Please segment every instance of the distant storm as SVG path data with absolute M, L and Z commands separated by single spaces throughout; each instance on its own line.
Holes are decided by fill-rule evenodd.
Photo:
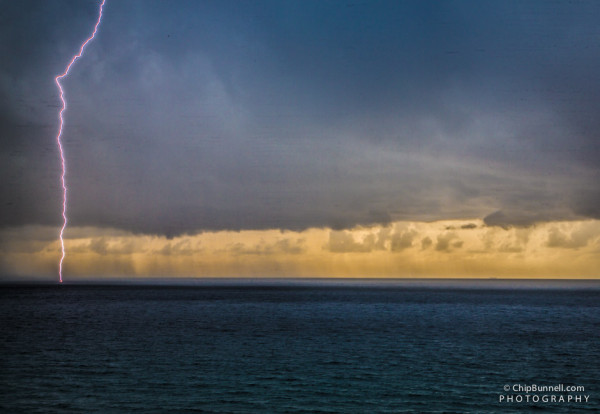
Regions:
M 343 268 L 339 257 L 375 253 L 364 232 L 405 226 L 415 231 L 384 239 L 387 252 L 402 254 L 426 252 L 455 258 L 469 246 L 476 250 L 502 251 L 500 239 L 536 234 L 543 249 L 562 249 L 580 256 L 589 277 L 598 250 L 596 227 L 600 214 L 600 117 L 600 26 L 600 4 L 592 1 L 523 2 L 267 1 L 115 1 L 105 8 L 101 33 L 63 84 L 69 99 L 68 121 L 62 135 L 69 168 L 69 240 L 87 238 L 85 255 L 99 255 L 101 236 L 111 251 L 117 240 L 101 234 L 127 234 L 130 241 L 169 240 L 228 233 L 234 246 L 236 233 L 264 232 L 265 246 L 279 241 L 268 237 L 271 231 L 301 235 L 319 230 L 328 244 L 311 246 L 329 253 L 339 270 Z M 98 2 L 24 0 L 20 2 L 1 1 L 0 48 L 3 58 L 0 64 L 0 168 L 2 268 L 16 273 L 14 249 L 57 252 L 45 233 L 61 225 L 60 170 L 53 135 L 57 127 L 57 91 L 53 82 L 97 20 Z M 432 223 L 450 223 L 460 228 L 446 234 Z M 521 261 L 517 273 L 525 275 L 538 265 Z M 344 234 L 372 249 L 361 253 Z M 463 234 L 479 234 L 479 241 L 461 239 Z M 478 264 L 470 269 L 479 276 L 487 272 Z M 531 242 L 522 238 L 522 255 Z M 294 250 L 292 241 L 278 248 Z M 477 224 L 472 233 L 461 225 Z M 498 245 L 477 244 L 488 238 Z M 37 269 L 48 268 L 43 256 Z

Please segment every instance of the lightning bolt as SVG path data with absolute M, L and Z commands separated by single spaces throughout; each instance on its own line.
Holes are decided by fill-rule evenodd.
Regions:
M 62 106 L 59 113 L 59 126 L 58 133 L 56 137 L 56 141 L 58 145 L 60 155 L 62 170 L 61 179 L 61 183 L 63 191 L 63 207 L 62 211 L 63 223 L 59 236 L 62 254 L 59 264 L 59 281 L 62 283 L 63 264 L 65 257 L 64 233 L 68 223 L 67 214 L 67 200 L 66 167 L 65 156 L 61 139 L 64 125 L 64 112 L 66 109 L 66 102 L 63 88 L 60 81 L 67 76 L 72 66 L 82 55 L 84 50 L 88 43 L 94 39 L 101 21 L 105 0 L 102 0 L 99 10 L 98 18 L 91 35 L 83 43 L 80 48 L 78 53 L 72 57 L 64 72 L 55 78 L 55 82 L 59 90 Z

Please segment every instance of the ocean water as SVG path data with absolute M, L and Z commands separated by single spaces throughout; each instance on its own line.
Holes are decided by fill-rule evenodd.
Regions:
M 194 412 L 235 413 L 343 413 L 600 412 L 600 289 L 591 287 L 553 288 L 486 286 L 471 287 L 399 285 L 238 284 L 190 286 L 146 286 L 26 285 L 0 286 L 0 413 L 120 412 L 125 413 Z M 513 392 L 513 386 L 582 386 L 584 390 L 531 392 Z M 552 396 L 565 398 L 565 402 L 541 401 Z M 588 401 L 566 400 L 587 395 Z M 513 401 L 499 400 L 512 394 Z

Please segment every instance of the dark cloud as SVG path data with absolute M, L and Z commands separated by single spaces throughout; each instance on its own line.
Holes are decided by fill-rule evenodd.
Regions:
M 526 227 L 531 225 L 540 220 L 537 212 L 524 212 L 518 211 L 514 214 L 507 214 L 503 211 L 499 210 L 484 217 L 484 223 L 488 226 L 498 226 L 506 229 L 512 226 Z
M 542 210 L 512 208 L 508 210 L 499 210 L 484 217 L 484 223 L 488 226 L 498 226 L 506 229 L 512 227 L 527 227 L 539 222 L 558 220 L 573 219 L 577 217 L 573 212 L 565 209 L 561 210 L 557 209 L 552 206 L 547 207 Z
M 428 248 L 432 245 L 433 242 L 430 237 L 427 236 L 421 240 L 421 246 L 422 250 L 424 250 Z
M 437 236 L 437 242 L 435 247 L 436 251 L 449 252 L 455 249 L 461 248 L 464 242 L 460 240 L 457 240 L 458 236 L 453 232 L 446 232 Z
M 538 221 L 600 216 L 599 177 L 600 50 L 598 46 L 600 6 L 597 2 L 463 2 L 459 4 L 424 2 L 218 1 L 132 1 L 107 3 L 100 33 L 64 83 L 69 102 L 64 140 L 68 166 L 70 224 L 110 227 L 171 236 L 203 230 L 328 227 L 340 229 L 399 220 L 425 220 L 484 217 L 486 225 L 526 226 Z M 0 1 L 0 55 L 0 87 L 1 185 L 0 225 L 60 224 L 59 162 L 54 140 L 57 124 L 58 98 L 53 80 L 91 29 L 96 16 L 97 1 Z M 337 234 L 333 245 L 344 244 L 343 233 Z M 376 239 L 371 248 L 382 248 Z
M 586 189 L 586 191 L 581 191 L 573 195 L 572 207 L 575 212 L 576 213 L 589 218 L 600 219 L 600 190 L 596 189 Z M 596 182 L 600 182 L 600 177 L 597 177 L 598 181 Z
M 401 251 L 410 247 L 413 245 L 413 240 L 417 234 L 415 231 L 407 231 L 403 232 L 398 232 L 394 233 L 391 237 L 391 251 L 396 252 Z

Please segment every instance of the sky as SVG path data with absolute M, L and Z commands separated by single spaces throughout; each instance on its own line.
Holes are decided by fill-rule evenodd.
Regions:
M 225 1 L 107 0 L 99 32 L 63 83 L 67 101 L 63 138 L 67 167 L 69 226 L 66 233 L 65 279 L 189 276 L 216 277 L 600 277 L 600 25 L 600 3 L 593 1 Z M 55 140 L 60 104 L 54 80 L 92 31 L 100 1 L 0 0 L 0 193 L 0 273 L 5 277 L 55 279 L 58 269 L 62 198 L 59 155 Z

